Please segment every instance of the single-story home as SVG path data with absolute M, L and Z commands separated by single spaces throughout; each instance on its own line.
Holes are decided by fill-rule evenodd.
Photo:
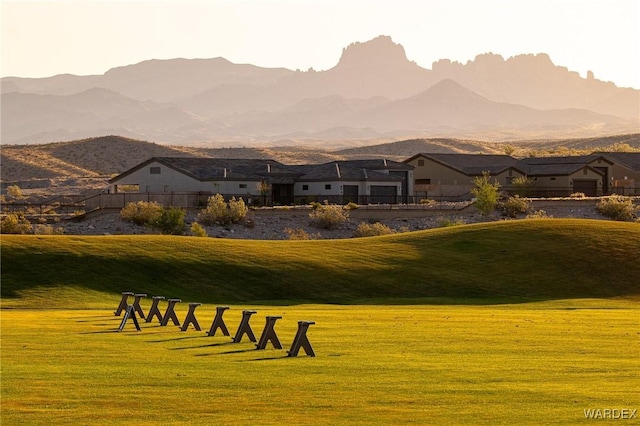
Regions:
M 597 152 L 592 155 L 600 155 L 613 163 L 609 179 L 609 184 L 610 192 L 622 195 L 640 195 L 640 152 Z
M 405 163 L 414 166 L 414 193 L 417 200 L 425 198 L 468 198 L 470 190 L 475 186 L 473 182 L 476 178 L 482 176 L 486 172 L 496 181 L 503 187 L 509 187 L 514 178 L 525 176 L 526 172 L 518 167 L 518 160 L 508 155 L 486 155 L 439 153 L 419 153 L 406 160 Z
M 249 203 L 276 204 L 288 205 L 298 202 L 321 201 L 327 200 L 337 203 L 345 203 L 351 201 L 362 204 L 375 203 L 394 203 L 407 202 L 407 196 L 413 192 L 412 166 L 403 163 L 381 159 L 368 160 L 338 161 L 321 164 L 288 166 L 273 160 L 263 159 L 232 159 L 177 157 L 154 157 L 111 179 L 109 190 L 110 194 L 129 193 L 147 194 L 156 193 L 198 193 L 242 197 Z

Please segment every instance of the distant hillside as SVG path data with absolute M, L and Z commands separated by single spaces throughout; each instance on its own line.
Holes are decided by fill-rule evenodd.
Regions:
M 432 70 L 421 67 L 407 57 L 404 48 L 386 35 L 369 41 L 353 43 L 345 48 L 336 66 L 325 71 L 294 71 L 281 68 L 263 68 L 248 64 L 234 64 L 223 58 L 152 60 L 112 69 L 102 75 L 86 76 L 63 75 L 38 79 L 10 77 L 2 79 L 2 119 L 1 138 L 3 144 L 32 144 L 116 134 L 132 138 L 179 145 L 240 146 L 280 146 L 284 139 L 298 145 L 353 147 L 370 140 L 384 141 L 424 137 L 509 141 L 529 139 L 588 137 L 640 132 L 640 90 L 617 87 L 614 83 L 599 81 L 590 72 L 587 78 L 553 63 L 547 54 L 519 55 L 506 59 L 488 52 L 463 65 L 446 59 L 435 62 Z

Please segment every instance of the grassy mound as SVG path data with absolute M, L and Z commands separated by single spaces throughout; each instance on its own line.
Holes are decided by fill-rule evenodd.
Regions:
M 45 297 L 47 306 L 72 303 L 71 299 L 96 299 L 105 293 L 114 294 L 131 291 L 206 303 L 340 303 L 389 302 L 427 298 L 453 298 L 461 302 L 483 301 L 508 302 L 550 299 L 640 296 L 640 263 L 636 260 L 640 247 L 640 226 L 633 223 L 602 221 L 549 219 L 480 224 L 378 237 L 343 240 L 304 241 L 251 241 L 169 236 L 2 236 L 2 297 L 4 306 L 38 303 Z

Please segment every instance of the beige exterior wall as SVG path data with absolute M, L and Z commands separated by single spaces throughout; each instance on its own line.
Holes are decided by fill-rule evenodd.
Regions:
M 616 164 L 612 168 L 612 172 L 610 175 L 610 188 L 612 191 L 621 195 L 640 195 L 640 172 L 635 172 L 628 168 Z
M 441 164 L 423 157 L 418 157 L 407 163 L 408 164 L 414 166 L 413 174 L 414 182 L 420 180 L 429 179 L 431 180 L 430 185 L 459 185 L 470 184 L 471 180 L 463 174 Z M 424 160 L 424 165 L 420 166 L 419 163 Z
M 469 193 L 471 189 L 475 186 L 473 182 L 476 176 L 469 176 L 424 157 L 418 157 L 407 163 L 415 167 L 413 172 L 414 180 L 414 192 L 417 197 L 417 203 L 421 198 L 436 197 L 460 197 Z M 524 175 L 514 169 L 508 169 L 501 173 L 491 177 L 491 182 L 496 181 L 500 184 L 501 188 L 508 189 L 510 180 Z M 418 184 L 419 180 L 430 179 L 430 184 Z M 425 165 L 419 166 L 420 160 L 423 160 Z
M 252 195 L 256 196 L 260 195 L 259 185 L 260 181 L 199 181 L 162 164 L 157 162 L 152 162 L 146 166 L 122 178 L 110 185 L 112 193 L 117 193 L 117 187 L 124 185 L 138 185 L 140 193 L 183 192 L 200 192 L 200 191 L 225 194 Z M 151 174 L 150 169 L 155 166 L 160 169 L 160 174 Z M 243 189 L 241 185 L 247 186 Z
M 402 182 L 376 182 L 368 181 L 364 182 L 356 181 L 327 181 L 325 182 L 296 182 L 294 185 L 294 194 L 297 196 L 303 196 L 307 195 L 311 196 L 320 195 L 343 195 L 343 187 L 346 185 L 358 186 L 358 192 L 360 196 L 370 195 L 370 186 L 395 186 L 397 189 L 397 194 L 398 196 L 402 195 Z M 303 190 L 303 185 L 308 185 L 308 190 Z M 330 189 L 325 188 L 326 185 L 331 185 Z

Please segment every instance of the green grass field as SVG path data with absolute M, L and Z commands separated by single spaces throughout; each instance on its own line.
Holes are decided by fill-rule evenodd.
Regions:
M 584 409 L 640 410 L 640 226 L 630 223 L 570 220 L 534 220 L 467 226 L 367 239 L 334 241 L 262 242 L 152 236 L 130 237 L 2 236 L 1 385 L 1 420 L 3 424 L 574 424 L 586 423 Z M 176 309 L 181 322 L 185 318 L 188 302 L 204 302 L 195 312 L 204 331 L 143 322 L 139 333 L 129 321 L 122 332 L 116 332 L 122 318 L 113 315 L 123 290 L 182 298 Z M 231 344 L 231 337 L 206 335 L 219 304 L 231 305 L 224 318 L 233 336 L 244 308 L 257 309 L 251 323 L 258 338 L 267 315 L 282 315 L 275 328 L 285 349 L 257 350 L 249 340 Z M 286 358 L 299 320 L 314 320 L 308 335 L 318 357 Z M 151 300 L 142 300 L 147 313 Z

